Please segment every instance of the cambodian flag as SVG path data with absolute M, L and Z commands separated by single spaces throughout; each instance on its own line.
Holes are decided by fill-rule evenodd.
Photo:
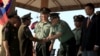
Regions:
M 6 23 L 7 23 L 8 19 L 6 13 L 5 8 L 0 8 L 0 24 L 3 25 Z
M 5 14 L 9 13 L 9 11 L 11 4 L 12 0 L 0 0 L 0 24 L 3 25 L 6 23 L 7 23 L 8 19 L 7 15 Z M 3 7 L 4 5 L 5 7 Z M 5 5 L 6 5 L 7 6 L 5 6 Z

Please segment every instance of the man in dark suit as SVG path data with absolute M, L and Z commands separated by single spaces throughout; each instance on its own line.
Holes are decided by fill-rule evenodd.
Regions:
M 94 12 L 95 8 L 94 10 L 94 5 L 91 3 L 89 3 L 85 5 L 85 11 L 88 16 L 84 21 L 83 24 L 82 29 L 82 33 L 81 37 L 82 35 L 81 39 L 82 37 L 81 42 L 82 52 L 83 50 L 82 56 L 97 56 L 97 52 L 96 52 L 99 46 L 97 45 L 96 40 L 96 34 L 97 36 L 96 27 L 96 23 L 97 17 Z
M 98 18 L 97 21 L 97 31 L 96 29 L 97 33 L 97 35 L 96 38 L 97 36 L 96 41 L 97 45 L 99 46 L 98 51 L 98 56 L 100 56 L 100 11 L 97 11 L 96 14 Z

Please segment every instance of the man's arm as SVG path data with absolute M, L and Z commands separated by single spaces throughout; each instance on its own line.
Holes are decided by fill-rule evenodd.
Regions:
M 3 41 L 3 44 L 5 51 L 9 51 L 9 48 L 8 41 L 4 40 L 6 41 Z
M 4 42 L 3 40 L 3 45 L 6 52 L 6 56 L 10 56 L 9 49 L 8 41 L 6 39 Z
M 10 56 L 9 48 L 8 41 L 6 41 L 10 38 L 7 36 L 11 35 L 9 33 L 9 29 L 8 28 L 4 28 L 2 32 L 3 44 L 6 54 L 6 56 Z
M 54 43 L 55 40 L 51 40 L 51 43 L 49 47 L 49 51 L 52 51 Z
M 35 37 L 30 37 L 30 40 L 38 42 L 42 41 L 41 40 Z
M 48 35 L 50 36 L 45 39 L 52 40 L 53 40 L 58 38 L 63 34 L 59 32 L 60 33 L 58 33 L 54 35 Z
M 46 38 L 41 40 L 43 41 L 41 42 L 46 42 L 52 40 L 54 40 L 58 38 L 63 34 L 59 32 L 60 33 L 58 33 L 54 35 L 48 34 L 50 35 Z
M 29 28 L 25 28 L 24 35 L 25 33 L 26 37 L 33 41 L 41 42 L 40 41 L 42 40 L 37 39 L 39 38 L 33 37 L 33 36 Z

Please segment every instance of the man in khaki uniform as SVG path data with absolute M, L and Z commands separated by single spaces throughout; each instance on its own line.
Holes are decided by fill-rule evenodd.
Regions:
M 78 53 L 80 45 L 81 37 L 82 30 L 82 26 L 83 20 L 86 18 L 82 15 L 77 15 L 73 17 L 74 21 L 75 28 L 73 30 L 74 36 L 75 34 L 76 45 L 76 49 L 77 53 Z
M 51 25 L 48 19 L 50 11 L 50 9 L 46 8 L 41 8 L 40 11 L 40 22 L 37 23 L 34 30 L 35 34 L 35 38 L 36 37 L 41 40 L 46 37 L 48 37 L 50 33 L 50 29 Z M 50 53 L 52 49 L 53 45 L 53 42 L 51 45 L 51 41 L 49 41 L 45 43 L 37 43 L 36 49 L 37 55 L 38 56 L 50 56 Z
M 32 50 L 33 46 L 32 48 L 32 41 L 38 41 L 38 39 L 34 38 L 32 35 L 30 30 L 28 26 L 30 25 L 32 17 L 31 19 L 31 13 L 27 14 L 22 17 L 22 23 L 20 27 L 19 26 L 18 35 L 20 47 L 20 53 L 21 55 L 19 56 L 32 56 L 33 55 Z
M 50 33 L 54 35 L 48 35 L 50 36 L 43 40 L 45 41 L 49 41 L 55 39 L 56 39 L 59 38 L 57 39 L 61 42 L 60 46 L 59 55 L 57 56 L 76 56 L 76 55 L 75 51 L 76 52 L 75 48 L 76 50 L 75 46 L 75 42 L 76 44 L 74 37 L 74 35 L 70 28 L 66 22 L 62 20 L 60 20 L 59 13 L 51 13 L 50 16 L 51 23 L 52 25 L 52 29 L 51 27 L 52 31 Z

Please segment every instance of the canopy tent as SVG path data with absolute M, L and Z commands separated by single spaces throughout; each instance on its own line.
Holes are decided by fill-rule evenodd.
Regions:
M 16 0 L 15 5 L 15 6 L 27 9 L 32 10 L 38 12 L 41 7 L 47 7 L 51 9 L 53 11 L 65 11 L 72 10 L 83 9 L 83 6 L 88 3 L 93 3 L 97 9 L 97 7 L 100 7 L 100 0 Z

